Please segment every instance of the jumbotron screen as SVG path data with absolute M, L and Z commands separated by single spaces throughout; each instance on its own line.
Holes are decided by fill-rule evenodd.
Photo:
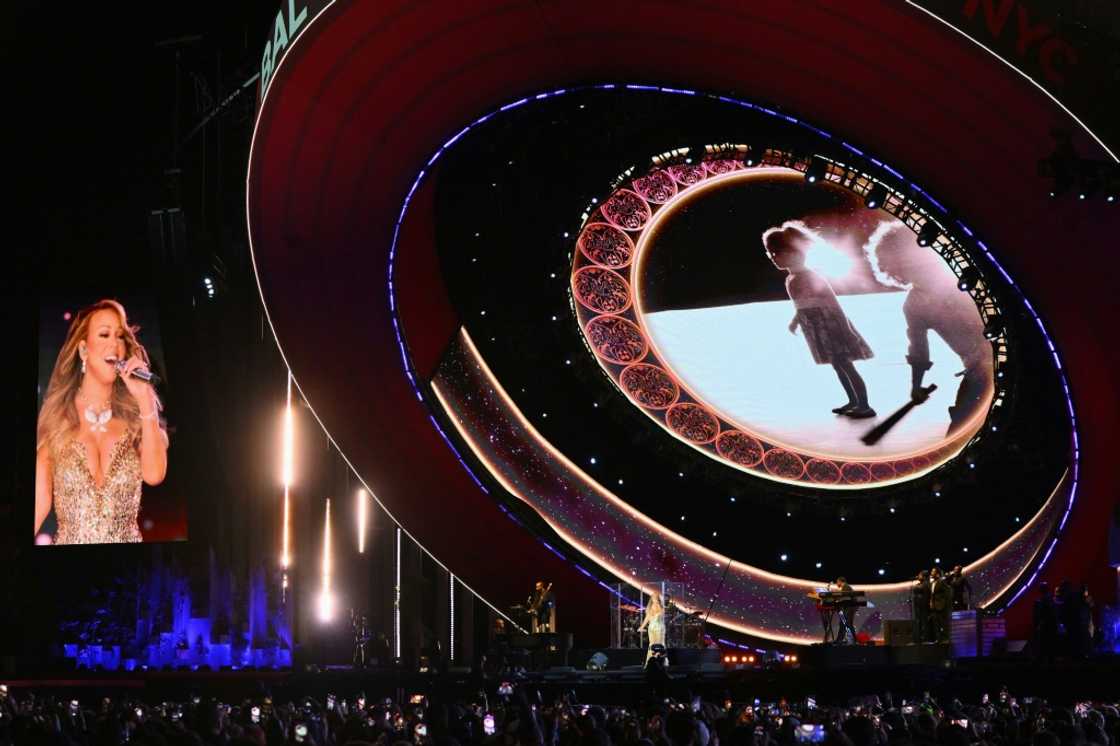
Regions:
M 176 419 L 166 406 L 166 366 L 156 301 L 152 293 L 127 281 L 125 272 L 117 275 L 118 281 L 92 287 L 76 272 L 70 278 L 55 277 L 55 288 L 40 301 L 38 405 L 34 491 L 34 540 L 37 545 L 122 544 L 187 539 L 187 495 L 172 482 L 165 483 L 175 461 L 168 433 Z
M 958 275 L 902 221 L 882 210 L 869 209 L 853 190 L 782 167 L 747 168 L 730 156 L 700 165 L 679 164 L 655 168 L 607 196 L 597 219 L 586 224 L 579 237 L 571 284 L 582 329 L 604 368 L 632 401 L 675 437 L 724 462 L 771 479 L 830 487 L 868 487 L 921 476 L 953 457 L 982 425 L 993 395 L 994 357 L 976 301 L 958 288 Z M 892 425 L 890 416 L 913 400 L 917 404 Z

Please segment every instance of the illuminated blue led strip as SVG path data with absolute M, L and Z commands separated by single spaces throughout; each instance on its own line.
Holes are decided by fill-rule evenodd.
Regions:
M 760 111 L 776 118 L 795 123 L 830 140 L 832 135 L 806 122 L 766 107 L 735 98 L 683 89 L 641 84 L 613 84 L 609 83 L 558 89 L 543 92 L 508 103 L 480 117 L 460 130 L 436 150 L 416 176 L 404 200 L 394 228 L 388 262 L 389 308 L 405 374 L 418 400 L 426 403 L 422 390 L 417 386 L 416 377 L 399 324 L 394 294 L 395 259 L 400 232 L 412 198 L 433 164 L 453 145 L 467 133 L 477 128 L 498 114 L 513 110 L 531 101 L 538 101 L 570 93 L 621 88 L 634 91 L 649 91 L 663 94 L 691 96 L 705 98 Z M 1070 387 L 1056 347 L 1041 319 L 1020 288 L 984 244 L 977 239 L 976 242 L 991 264 L 1014 290 L 1038 326 L 1051 353 L 1065 394 L 1070 420 L 1073 443 L 1072 481 L 1068 503 L 1057 530 L 1041 560 L 1028 579 L 1001 609 L 1000 614 L 1016 601 L 1035 581 L 1051 555 L 1070 514 L 1077 494 L 1080 456 L 1076 420 Z M 431 422 L 460 464 L 485 493 L 489 492 L 434 417 L 429 415 Z M 906 183 L 931 204 L 943 213 L 949 213 L 947 208 L 888 164 L 872 157 L 871 162 Z M 578 564 L 571 562 L 577 570 L 621 598 L 626 598 Z M 841 140 L 842 147 L 865 158 L 865 152 Z M 566 559 L 538 535 L 538 540 L 561 559 Z M 518 525 L 524 525 L 507 509 L 499 504 L 505 514 Z M 957 225 L 970 237 L 974 238 L 973 232 L 958 220 Z M 745 649 L 749 648 L 720 639 L 719 642 Z

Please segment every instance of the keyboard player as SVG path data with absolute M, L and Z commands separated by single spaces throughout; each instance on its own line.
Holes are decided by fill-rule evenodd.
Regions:
M 814 602 L 821 619 L 823 628 L 823 642 L 826 644 L 832 642 L 833 634 L 833 624 L 834 612 L 833 607 L 822 599 L 821 594 L 829 592 L 827 587 L 818 589 L 806 594 L 808 598 Z
M 846 633 L 850 633 L 853 644 L 857 641 L 854 625 L 854 618 L 855 612 L 858 607 L 854 604 L 841 604 L 838 608 L 837 615 L 839 623 L 836 640 L 837 644 L 845 642 Z M 842 575 L 828 588 L 835 593 L 852 594 L 853 589 Z
M 854 626 L 854 614 L 858 604 L 854 598 L 856 594 L 844 577 L 840 577 L 825 588 L 808 594 L 808 597 L 814 600 L 820 613 L 824 630 L 824 640 L 826 644 L 834 642 L 839 643 L 845 642 L 847 633 L 851 633 L 853 643 L 857 641 Z M 839 623 L 834 638 L 833 625 L 834 618 Z M 836 595 L 848 595 L 851 599 L 837 600 Z

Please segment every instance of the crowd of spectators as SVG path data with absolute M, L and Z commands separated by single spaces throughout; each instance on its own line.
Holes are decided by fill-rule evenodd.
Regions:
M 616 707 L 577 703 L 573 694 L 544 702 L 537 692 L 504 684 L 489 695 L 480 691 L 473 701 L 443 701 L 417 694 L 402 701 L 328 695 L 321 701 L 310 697 L 294 702 L 274 702 L 268 697 L 229 703 L 196 695 L 182 702 L 149 703 L 126 697 L 81 701 L 23 689 L 0 691 L 0 744 L 24 746 L 118 746 L 347 746 L 768 746 L 797 746 L 802 743 L 836 746 L 1116 746 L 1120 735 L 1120 712 L 1115 704 L 1100 702 L 1053 703 L 1030 697 L 1013 697 L 1005 690 L 967 704 L 956 699 L 937 701 L 927 693 L 911 701 L 886 695 L 853 699 L 844 706 L 817 704 L 814 700 L 758 702 L 651 699 L 640 707 Z

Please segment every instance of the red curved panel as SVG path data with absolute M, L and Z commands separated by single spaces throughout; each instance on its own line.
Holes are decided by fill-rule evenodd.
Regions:
M 508 520 L 475 485 L 445 446 L 404 375 L 388 306 L 386 267 L 396 222 L 417 173 L 435 150 L 478 114 L 529 93 L 584 80 L 659 80 L 773 101 L 832 129 L 835 135 L 872 143 L 894 166 L 980 221 L 969 227 L 1014 253 L 1014 273 L 1044 314 L 1061 350 L 1078 401 L 1082 451 L 1081 496 L 1067 531 L 1078 539 L 1059 544 L 1045 577 L 1105 578 L 1104 539 L 1113 492 L 1109 460 L 1116 446 L 1114 416 L 1118 403 L 1113 371 L 1120 369 L 1120 347 L 1098 343 L 1111 336 L 1113 272 L 1115 261 L 1102 237 L 1120 233 L 1120 216 L 1088 204 L 1048 202 L 1034 172 L 1036 159 L 1053 147 L 1048 132 L 1055 126 L 1077 129 L 1049 100 L 977 48 L 909 8 L 884 0 L 861 3 L 745 4 L 723 0 L 679 14 L 677 4 L 656 3 L 637 16 L 622 6 L 578 1 L 535 6 L 440 1 L 417 6 L 337 1 L 297 39 L 277 71 L 259 116 L 250 162 L 247 200 L 254 261 L 265 303 L 288 363 L 332 435 L 394 513 L 465 580 L 495 602 L 516 600 L 536 574 L 556 578 L 566 603 L 593 608 L 606 600 L 602 591 Z M 429 262 L 413 256 L 399 266 L 404 337 L 429 362 L 437 330 L 446 330 L 451 317 L 412 309 L 427 292 L 438 293 Z M 432 220 L 417 192 L 402 233 L 399 254 L 433 251 L 414 221 Z M 522 561 L 504 564 L 471 548 L 481 541 L 504 543 Z M 1055 245 L 1083 246 L 1075 260 L 1055 258 Z M 586 641 L 601 638 L 597 623 L 575 631 Z M 1030 606 L 1020 602 L 1012 620 L 1021 626 Z M 443 521 L 428 521 L 437 494 Z M 1093 146 L 1079 137 L 1082 154 L 1096 156 Z M 661 10 L 678 19 L 666 29 Z M 1001 106 L 989 105 L 995 90 Z

